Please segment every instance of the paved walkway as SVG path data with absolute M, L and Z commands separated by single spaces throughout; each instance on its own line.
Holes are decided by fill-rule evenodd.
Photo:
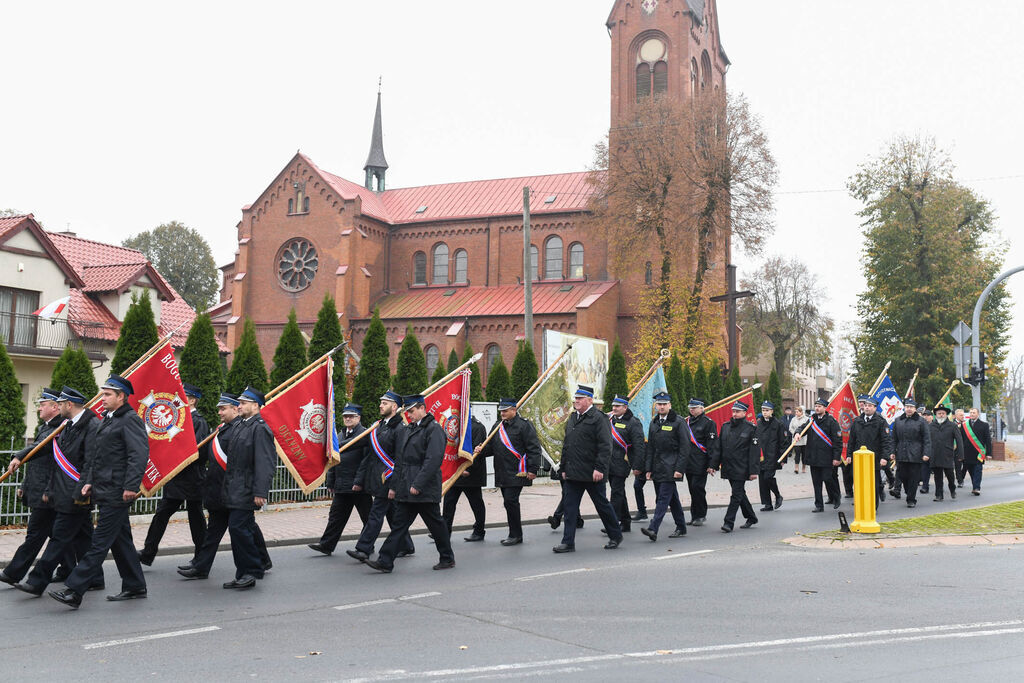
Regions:
M 257 513 L 256 518 L 269 545 L 274 546 L 312 543 L 318 540 L 327 522 L 329 502 L 282 506 Z M 544 522 L 558 504 L 561 488 L 542 479 L 543 483 L 525 489 L 521 497 L 523 523 Z M 788 467 L 778 472 L 778 481 L 785 505 L 807 506 L 807 499 L 812 498 L 810 472 L 796 474 Z M 193 552 L 185 512 L 180 512 L 172 518 L 161 544 L 160 554 L 184 554 Z M 506 520 L 500 490 L 484 490 L 488 537 L 495 541 L 506 536 Z M 985 466 L 986 475 L 1024 470 L 1024 445 L 1008 442 L 1009 460 L 1002 462 L 989 461 Z M 24 529 L 0 530 L 0 567 L 5 566 L 24 539 Z M 728 484 L 716 476 L 708 481 L 708 502 L 711 507 L 720 508 L 727 505 L 730 493 Z M 455 522 L 456 538 L 461 532 L 471 528 L 473 518 L 467 502 L 462 499 L 457 510 Z M 141 547 L 150 519 L 148 515 L 132 517 L 133 534 L 137 547 Z M 342 547 L 357 537 L 361 527 L 357 514 L 352 516 L 342 538 Z M 748 483 L 747 492 L 756 509 L 760 508 L 757 481 Z M 582 510 L 586 520 L 596 519 L 596 513 L 588 498 L 584 498 Z M 653 510 L 654 496 L 653 485 L 648 482 L 645 492 L 649 512 Z M 631 478 L 626 484 L 630 510 L 635 511 Z M 684 505 L 688 506 L 689 498 L 685 484 L 679 484 L 679 489 Z M 843 508 L 852 517 L 852 500 L 846 499 Z M 424 534 L 425 528 L 418 519 L 412 529 Z M 718 514 L 712 512 L 709 516 L 712 522 L 717 521 Z M 865 541 L 869 547 L 877 547 L 877 541 Z M 884 543 L 889 544 L 895 539 L 886 539 Z

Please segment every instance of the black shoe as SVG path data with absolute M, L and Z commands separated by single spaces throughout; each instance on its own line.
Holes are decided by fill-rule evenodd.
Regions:
M 8 576 L 4 571 L 0 571 L 0 582 L 4 583 L 11 586 L 15 586 L 18 582 L 14 579 Z
M 273 567 L 273 563 L 269 558 L 267 561 L 263 563 L 262 567 L 263 571 L 270 571 Z
M 972 491 L 972 495 L 976 496 L 980 496 L 980 490 L 976 489 L 973 489 Z
M 891 493 L 892 498 L 897 500 L 901 499 L 901 493 L 890 490 L 890 495 Z
M 840 500 L 836 500 L 833 504 L 833 509 L 839 509 L 841 506 L 841 502 Z
M 929 487 L 925 486 L 921 487 L 921 488 L 919 492 L 925 494 L 927 494 L 929 491 Z
M 456 564 L 454 560 L 444 561 L 440 561 L 431 568 L 434 570 L 443 570 L 447 569 L 454 568 Z
M 942 496 L 937 496 L 933 498 L 933 502 L 942 502 L 944 499 L 944 497 Z
M 744 524 L 742 524 L 740 528 L 744 528 L 745 529 L 750 528 L 758 523 L 758 519 L 747 519 Z
M 627 533 L 631 532 L 631 526 L 630 524 L 622 525 L 620 522 L 620 529 L 623 533 Z
M 365 563 L 367 566 L 379 572 L 384 573 L 390 573 L 393 571 L 393 567 L 388 567 L 381 564 L 376 560 L 367 560 Z
M 315 543 L 313 544 L 309 544 L 308 546 L 310 549 L 325 555 L 330 556 L 334 550 L 329 550 L 324 547 L 321 543 Z
M 641 528 L 641 533 L 645 536 L 649 538 L 653 542 L 657 542 L 657 533 L 653 531 L 649 528 Z
M 775 506 L 774 504 L 774 509 L 778 509 L 781 508 L 783 501 L 784 500 L 782 496 L 778 496 L 776 499 Z
M 225 583 L 221 586 L 225 589 L 249 589 L 255 586 L 256 582 L 256 578 L 251 575 L 243 575 L 243 576 L 232 581 Z
M 115 595 L 110 595 L 106 596 L 106 601 L 124 601 L 138 599 L 143 599 L 147 597 L 147 589 L 143 588 L 144 589 L 130 590 L 125 590 Z
M 469 536 L 464 538 L 464 541 L 469 542 L 480 542 L 484 540 L 484 534 L 479 534 L 475 532 Z
M 603 528 L 599 531 L 604 535 L 608 535 L 608 532 L 606 528 Z
M 813 514 L 814 513 L 820 513 L 824 512 L 824 508 L 822 507 L 817 507 L 817 506 L 812 509 Z
M 554 553 L 570 553 L 575 551 L 574 546 L 564 544 L 560 544 L 552 548 Z
M 845 498 L 852 499 L 854 496 L 855 495 L 851 492 L 849 492 L 845 494 Z
M 86 591 L 100 591 L 105 589 L 105 582 L 101 582 L 91 585 Z
M 687 532 L 686 532 L 685 528 L 681 528 L 677 527 L 669 536 L 669 538 L 678 538 L 685 537 Z
M 643 521 L 648 519 L 648 515 L 647 515 L 646 511 L 638 511 L 630 517 L 631 521 Z
M 414 555 L 415 551 L 406 550 L 402 550 L 396 554 L 396 558 L 401 558 L 410 557 Z
M 886 499 L 886 493 L 884 488 L 883 488 L 878 491 L 879 497 L 881 501 L 885 501 Z
M 17 583 L 13 586 L 18 590 L 33 596 L 37 597 L 41 596 L 44 590 L 43 588 L 35 588 L 29 584 L 23 583 Z
M 523 540 L 521 537 L 512 537 L 510 536 L 500 541 L 501 546 L 512 546 L 522 544 Z
M 74 609 L 78 609 L 82 602 L 82 596 L 73 590 L 66 587 L 63 591 L 49 591 L 48 595 L 58 601 Z
M 608 543 L 603 546 L 604 549 L 609 550 L 618 548 L 623 540 L 621 536 L 617 539 L 611 539 Z
M 138 558 L 141 565 L 148 566 L 152 566 L 153 562 L 155 558 L 155 553 L 153 554 L 142 552 L 144 553 L 140 553 Z
M 194 561 L 190 561 L 189 563 L 182 565 L 178 565 L 177 569 L 182 570 L 186 570 L 191 568 L 194 567 Z
M 916 507 L 916 501 L 914 502 L 907 501 L 907 506 L 908 508 L 912 508 Z
M 561 518 L 554 516 L 550 516 L 546 519 L 552 529 L 556 529 L 560 526 L 561 522 Z
M 361 551 L 357 550 L 347 550 L 345 551 L 348 556 L 361 562 L 365 562 L 370 558 L 367 554 Z
M 584 519 L 581 515 L 577 517 L 576 524 L 576 529 L 583 528 L 584 524 Z
M 703 525 L 707 518 L 691 518 L 690 526 L 696 526 L 698 527 Z
M 962 480 L 957 482 L 957 488 L 962 488 L 964 487 L 964 483 Z
M 178 568 L 177 573 L 186 579 L 192 580 L 195 579 L 207 579 L 209 574 L 200 571 L 194 567 L 190 567 L 186 569 Z
M 766 505 L 759 509 L 763 512 L 768 511 L 772 511 L 775 509 L 770 505 Z
M 957 494 L 955 489 L 952 489 L 950 490 L 951 498 L 955 500 L 957 498 Z
M 733 530 L 733 526 L 728 524 L 724 524 L 721 528 L 721 531 L 725 533 L 731 533 Z

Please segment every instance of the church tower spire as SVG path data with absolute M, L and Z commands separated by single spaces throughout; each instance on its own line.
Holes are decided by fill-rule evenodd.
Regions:
M 365 188 L 382 193 L 385 189 L 385 176 L 388 165 L 384 153 L 381 114 L 381 90 L 379 81 L 378 94 L 372 132 L 370 148 L 367 161 L 364 167 L 365 175 Z

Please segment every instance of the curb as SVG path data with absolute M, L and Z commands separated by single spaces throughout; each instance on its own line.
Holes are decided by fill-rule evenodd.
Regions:
M 1024 543 L 1024 534 L 1014 533 L 1003 534 L 928 536 L 887 536 L 871 538 L 829 539 L 810 538 L 805 536 L 796 536 L 784 539 L 781 542 L 797 547 L 822 550 L 853 550 L 942 546 L 951 547 L 1013 545 Z

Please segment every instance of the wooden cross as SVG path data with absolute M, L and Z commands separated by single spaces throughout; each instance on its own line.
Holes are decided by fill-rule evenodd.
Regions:
M 728 285 L 727 292 L 722 295 L 709 298 L 710 302 L 726 302 L 728 321 L 728 335 L 729 373 L 734 368 L 739 366 L 739 354 L 737 334 L 737 300 L 757 295 L 749 290 L 737 291 L 736 280 L 737 265 L 727 265 L 727 275 Z

